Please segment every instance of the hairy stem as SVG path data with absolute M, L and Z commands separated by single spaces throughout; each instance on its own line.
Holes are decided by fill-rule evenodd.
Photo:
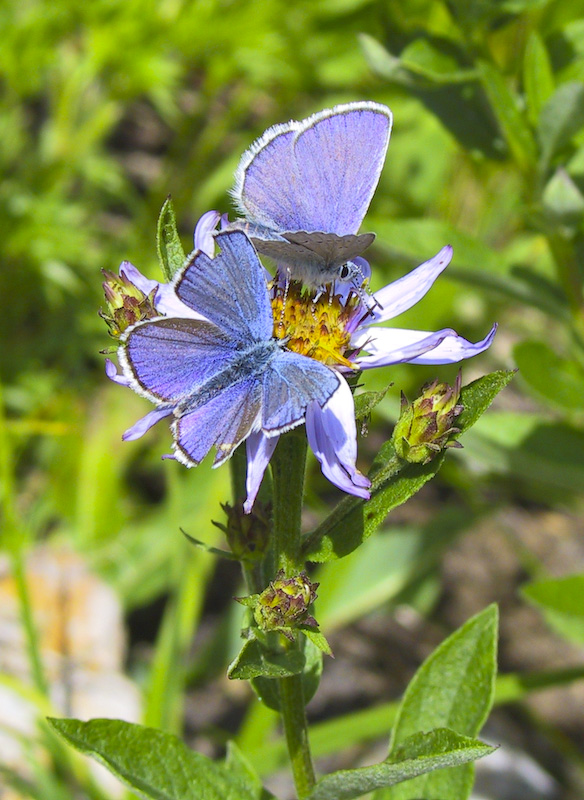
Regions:
M 301 552 L 301 517 L 307 444 L 304 429 L 296 429 L 281 437 L 272 458 L 273 494 L 273 545 L 276 569 L 283 569 L 286 577 L 292 577 L 305 567 Z
M 301 517 L 307 445 L 304 430 L 288 432 L 280 439 L 272 459 L 273 493 L 273 547 L 275 568 L 284 570 L 286 577 L 293 577 L 305 567 L 301 551 Z M 299 800 L 308 797 L 315 783 L 315 778 L 309 743 L 302 678 L 301 674 L 278 680 L 282 719 L 297 793 Z

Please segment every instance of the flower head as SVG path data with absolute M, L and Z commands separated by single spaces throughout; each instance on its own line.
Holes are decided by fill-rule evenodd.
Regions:
M 397 455 L 408 462 L 426 464 L 446 447 L 462 447 L 459 443 L 450 438 L 461 430 L 453 424 L 464 408 L 459 402 L 461 386 L 461 372 L 459 371 L 454 387 L 436 380 L 423 386 L 419 397 L 410 404 L 402 393 L 401 413 L 393 433 L 393 442 Z
M 105 279 L 103 286 L 107 307 L 106 311 L 100 310 L 100 315 L 107 324 L 110 335 L 115 339 L 119 339 L 123 332 L 138 321 L 150 319 L 158 315 L 154 303 L 156 292 L 156 286 L 147 293 L 131 280 L 128 273 L 132 274 L 126 261 L 121 266 L 118 277 L 112 271 L 102 270 Z M 143 281 L 137 280 L 143 285 Z
M 239 561 L 251 563 L 263 560 L 269 543 L 270 533 L 270 508 L 263 507 L 260 503 L 256 503 L 253 511 L 249 514 L 245 514 L 241 503 L 235 506 L 226 503 L 221 506 L 227 517 L 226 524 L 216 522 L 212 523 L 224 532 L 232 553 Z
M 215 466 L 226 460 L 241 441 L 246 441 L 248 467 L 244 511 L 249 514 L 281 432 L 305 422 L 308 441 L 326 477 L 338 488 L 367 500 L 371 482 L 356 468 L 357 448 L 353 395 L 345 376 L 361 370 L 400 363 L 431 364 L 455 363 L 483 352 L 491 345 L 497 326 L 482 340 L 473 344 L 448 327 L 435 332 L 386 327 L 382 325 L 420 301 L 452 258 L 452 247 L 446 246 L 433 258 L 371 296 L 364 291 L 371 271 L 365 259 L 356 259 L 363 285 L 331 284 L 323 295 L 306 292 L 299 283 L 290 282 L 286 270 L 273 279 L 261 266 L 252 247 L 242 232 L 225 230 L 213 238 L 212 233 L 221 218 L 217 212 L 207 212 L 197 227 L 196 242 L 203 250 L 191 256 L 186 268 L 169 285 L 149 281 L 125 261 L 122 267 L 132 282 L 151 300 L 158 317 L 137 323 L 125 331 L 119 353 L 122 375 L 109 360 L 105 370 L 112 380 L 130 387 L 155 403 L 156 407 L 123 435 L 125 440 L 137 439 L 162 418 L 174 417 L 175 458 L 190 467 L 199 462 L 214 445 L 217 450 Z M 216 240 L 229 250 L 228 265 L 224 256 L 211 259 Z M 232 248 L 231 236 L 241 243 Z
M 316 590 L 320 584 L 311 582 L 306 572 L 301 572 L 292 577 L 286 578 L 283 570 L 279 570 L 275 578 L 261 594 L 236 599 L 243 604 L 253 609 L 254 618 L 257 625 L 262 631 L 277 631 L 282 633 L 290 639 L 294 639 L 292 631 L 302 625 L 311 628 L 317 629 L 317 622 L 309 613 L 309 607 L 317 597 Z

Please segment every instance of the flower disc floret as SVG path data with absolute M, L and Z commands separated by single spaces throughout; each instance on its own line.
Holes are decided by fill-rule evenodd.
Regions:
M 351 369 L 356 368 L 345 355 L 350 349 L 351 332 L 348 325 L 361 301 L 356 294 L 351 294 L 349 298 L 344 299 L 339 295 L 331 296 L 326 294 L 315 300 L 311 294 L 303 291 L 300 283 L 294 282 L 287 285 L 276 285 L 272 293 L 272 305 L 274 320 L 274 336 L 285 341 L 288 349 L 321 362 L 329 366 L 343 366 Z

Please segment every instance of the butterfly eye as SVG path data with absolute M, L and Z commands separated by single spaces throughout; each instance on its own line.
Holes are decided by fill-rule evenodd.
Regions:
M 351 276 L 352 272 L 352 271 L 348 263 L 346 263 L 339 268 L 339 277 L 341 280 L 345 280 Z

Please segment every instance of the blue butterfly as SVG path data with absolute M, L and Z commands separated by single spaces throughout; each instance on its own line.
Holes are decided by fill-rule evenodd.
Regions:
M 179 300 L 206 319 L 163 317 L 137 323 L 124 334 L 118 355 L 124 374 L 135 391 L 157 404 L 156 417 L 174 415 L 172 426 L 176 459 L 188 466 L 198 465 L 214 445 L 217 450 L 215 466 L 229 458 L 235 448 L 253 432 L 260 430 L 269 437 L 279 434 L 303 422 L 308 404 L 315 400 L 323 407 L 339 385 L 340 379 L 334 371 L 315 360 L 286 350 L 284 342 L 273 338 L 273 316 L 263 268 L 249 239 L 241 231 L 223 231 L 215 237 L 221 251 L 214 260 L 197 250 L 174 280 L 174 288 Z
M 231 193 L 244 220 L 236 220 L 230 227 L 245 230 L 261 254 L 267 255 L 286 268 L 291 278 L 317 288 L 336 280 L 353 281 L 361 274 L 358 266 L 352 262 L 374 241 L 375 234 L 358 232 L 378 182 L 388 146 L 392 123 L 392 114 L 386 106 L 367 101 L 346 104 L 322 111 L 302 121 L 292 121 L 269 128 L 243 155 L 235 175 L 235 184 Z

